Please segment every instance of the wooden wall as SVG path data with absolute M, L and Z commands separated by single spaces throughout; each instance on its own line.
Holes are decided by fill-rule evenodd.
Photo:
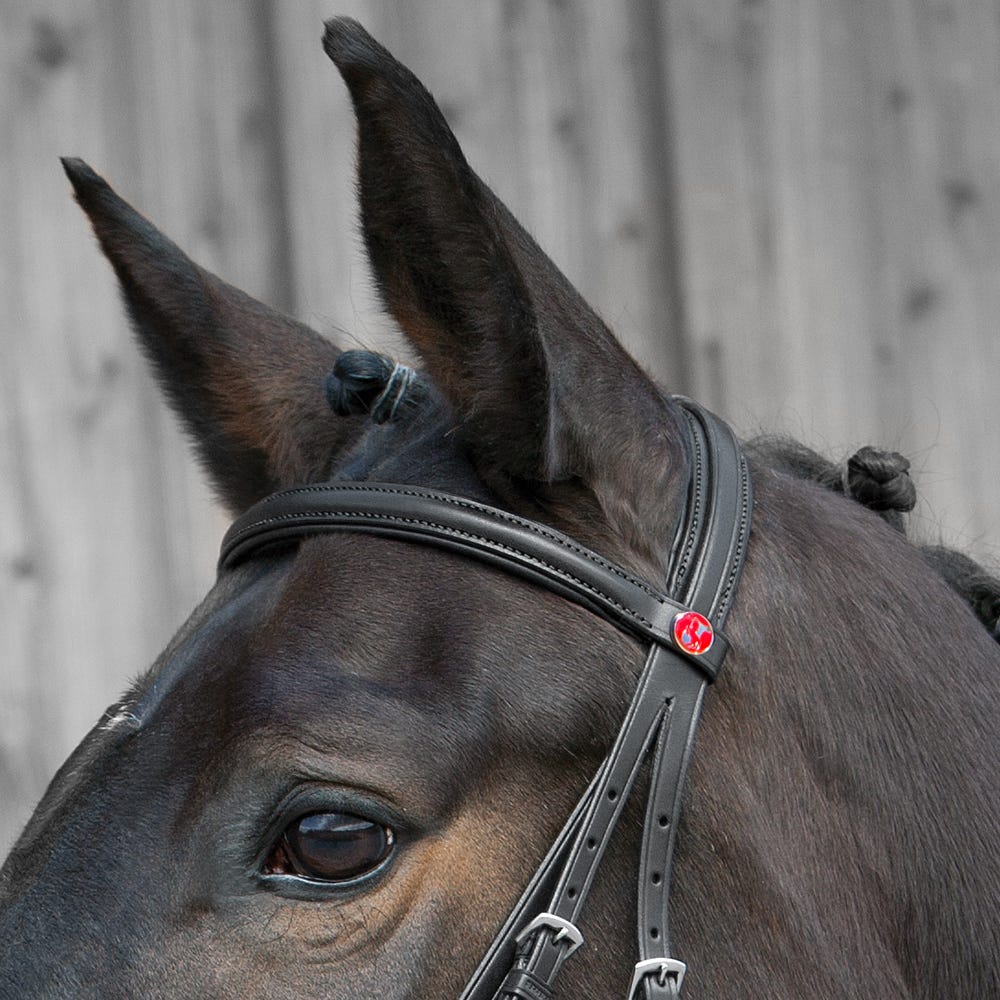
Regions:
M 70 196 L 56 156 L 82 155 L 197 259 L 234 283 L 348 343 L 400 350 L 397 334 L 375 307 L 354 227 L 352 119 L 344 86 L 320 49 L 321 22 L 332 13 L 352 13 L 412 67 L 438 97 L 473 162 L 644 362 L 670 387 L 696 395 L 747 431 L 783 429 L 841 457 L 865 442 L 887 443 L 912 456 L 924 498 L 916 522 L 920 532 L 995 558 L 1000 542 L 1000 455 L 995 414 L 1000 355 L 1000 19 L 991 0 L 547 0 L 266 2 L 262 0 L 0 0 L 0 808 L 0 856 L 58 764 L 130 678 L 148 664 L 209 585 L 224 523 L 130 341 L 111 276 Z

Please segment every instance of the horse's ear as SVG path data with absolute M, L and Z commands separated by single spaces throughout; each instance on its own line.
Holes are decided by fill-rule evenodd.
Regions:
M 280 486 L 322 477 L 345 438 L 356 430 L 357 421 L 334 418 L 325 401 L 323 383 L 339 352 L 313 330 L 274 312 L 193 263 L 184 253 L 114 192 L 106 182 L 81 160 L 67 159 L 62 162 L 81 206 L 89 217 L 102 248 L 115 269 L 138 337 L 172 406 L 186 424 L 206 468 L 223 501 L 233 510 L 241 510 Z
M 432 97 L 418 80 L 355 22 L 342 17 L 327 23 L 323 45 L 349 86 L 359 125 L 359 181 L 364 239 L 383 298 L 450 401 L 479 472 L 490 485 L 509 496 L 512 491 L 539 499 L 575 500 L 629 543 L 664 527 L 650 522 L 663 519 L 682 458 L 675 412 L 581 297 L 471 168 Z

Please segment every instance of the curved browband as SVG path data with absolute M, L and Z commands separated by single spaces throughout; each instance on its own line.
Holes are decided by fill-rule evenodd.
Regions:
M 633 700 L 613 748 L 463 992 L 460 1000 L 518 997 L 524 1000 L 550 1000 L 554 980 L 564 962 L 583 942 L 576 923 L 596 872 L 643 760 L 656 744 L 639 875 L 639 961 L 626 997 L 653 1000 L 678 996 L 685 966 L 670 956 L 667 923 L 671 864 L 684 779 L 705 690 L 718 673 L 729 645 L 721 631 L 739 579 L 750 529 L 751 489 L 745 460 L 731 430 L 718 418 L 688 400 L 678 399 L 686 419 L 691 468 L 685 516 L 675 537 L 667 576 L 669 596 L 552 528 L 467 499 L 417 487 L 372 483 L 336 482 L 280 492 L 253 506 L 230 527 L 221 546 L 220 570 L 229 568 L 271 545 L 327 532 L 358 531 L 420 542 L 460 552 L 527 578 L 596 613 L 650 645 L 650 651 Z
M 417 487 L 375 483 L 335 483 L 297 488 L 272 495 L 249 509 L 229 528 L 222 545 L 219 568 L 228 568 L 267 545 L 311 535 L 340 531 L 360 531 L 426 543 L 464 553 L 526 577 L 595 612 L 639 638 L 661 644 L 675 645 L 670 629 L 675 616 L 689 609 L 558 531 L 507 512 L 452 495 Z M 698 659 L 698 667 L 714 678 L 720 666 L 728 643 L 718 631 L 711 649 Z

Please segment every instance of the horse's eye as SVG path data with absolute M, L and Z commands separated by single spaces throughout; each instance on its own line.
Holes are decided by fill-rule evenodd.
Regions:
M 265 865 L 266 874 L 290 874 L 323 882 L 344 882 L 359 878 L 377 868 L 389 856 L 395 838 L 391 829 L 358 816 L 340 813 L 317 813 L 301 817 L 288 826 Z

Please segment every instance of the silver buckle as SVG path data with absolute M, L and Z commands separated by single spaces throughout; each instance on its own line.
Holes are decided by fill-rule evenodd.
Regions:
M 514 938 L 517 945 L 521 944 L 539 929 L 546 928 L 556 931 L 552 943 L 558 943 L 563 940 L 569 940 L 569 948 L 566 954 L 566 958 L 573 954 L 584 942 L 583 936 L 577 927 L 570 922 L 549 912 L 543 912 L 537 916 Z
M 633 1000 L 637 989 L 648 975 L 656 974 L 660 986 L 665 985 L 666 980 L 669 975 L 675 975 L 677 980 L 677 990 L 679 994 L 686 971 L 686 964 L 678 960 L 669 958 L 656 958 L 637 962 L 633 977 L 627 996 L 627 1000 Z

